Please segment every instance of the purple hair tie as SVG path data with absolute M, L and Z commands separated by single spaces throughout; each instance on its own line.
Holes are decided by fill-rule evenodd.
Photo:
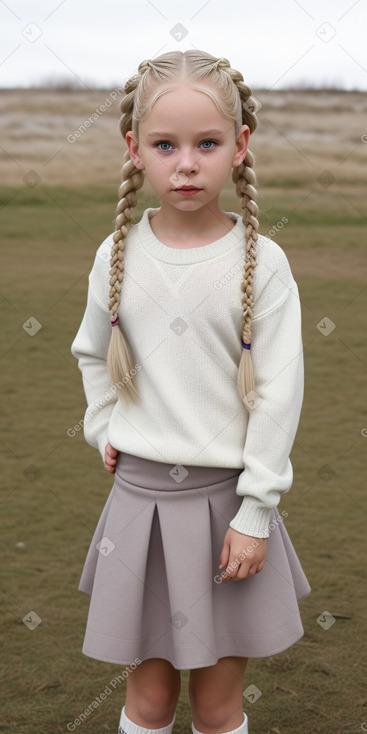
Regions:
M 244 348 L 250 350 L 251 348 L 251 343 L 246 343 L 242 340 L 243 349 Z
M 119 322 L 119 317 L 117 316 L 114 320 L 110 321 L 111 327 L 116 326 Z

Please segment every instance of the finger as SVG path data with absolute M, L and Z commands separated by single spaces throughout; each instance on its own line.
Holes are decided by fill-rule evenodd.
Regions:
M 225 566 L 221 572 L 221 574 L 222 582 L 226 582 L 231 580 L 233 574 L 233 570 L 232 569 L 227 567 L 226 569 Z
M 113 473 L 115 472 L 115 468 L 113 467 L 111 467 L 105 464 L 105 468 L 108 472 Z
M 228 565 L 229 557 L 229 545 L 225 541 L 220 555 L 220 562 L 219 569 L 221 569 Z
M 236 575 L 231 578 L 236 581 L 240 581 L 252 576 L 256 573 L 257 565 L 257 564 L 251 564 L 242 563 L 237 571 Z
M 105 450 L 105 460 L 104 458 L 105 467 L 107 470 L 107 466 L 114 471 L 117 461 L 117 454 L 120 453 L 111 447 L 110 448 L 114 453 L 112 456 L 108 448 L 111 445 L 107 445 L 106 449 Z
M 109 442 L 108 444 L 106 444 L 105 450 L 110 456 L 115 457 L 118 452 L 118 450 L 113 447 Z
M 112 460 L 109 456 L 105 456 L 105 460 L 104 462 L 105 468 L 107 471 L 114 472 L 116 467 L 115 468 L 116 460 Z
M 230 562 L 225 570 L 226 576 L 225 580 L 235 580 L 238 576 L 240 570 L 241 564 L 239 564 L 234 558 L 234 560 Z
M 241 565 L 238 570 L 235 577 L 234 576 L 233 580 L 238 581 L 240 581 L 248 577 L 248 567 L 245 565 L 241 564 Z
M 236 575 L 238 568 L 233 566 L 235 565 L 232 563 L 230 563 L 230 556 L 229 551 L 226 556 L 225 562 L 219 568 L 223 568 L 222 573 L 222 581 L 224 582 L 229 581 Z

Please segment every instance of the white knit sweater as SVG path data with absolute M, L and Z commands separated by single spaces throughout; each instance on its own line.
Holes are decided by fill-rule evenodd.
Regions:
M 120 324 L 131 349 L 137 372 L 135 380 L 141 401 L 126 408 L 117 397 L 107 370 L 106 360 L 111 331 L 108 303 L 110 249 L 113 241 L 111 234 L 98 249 L 90 276 L 86 311 L 71 349 L 79 364 L 88 406 L 84 419 L 85 439 L 103 455 L 107 442 L 120 451 L 168 464 L 213 466 L 243 469 L 239 476 L 236 491 L 244 500 L 230 524 L 235 530 L 254 537 L 269 537 L 269 513 L 291 487 L 293 474 L 289 457 L 298 425 L 303 396 L 303 358 L 300 304 L 298 290 L 283 250 L 270 239 L 259 235 L 257 265 L 254 278 L 254 313 L 251 350 L 256 385 L 255 408 L 249 413 L 240 398 L 236 384 L 241 351 L 242 291 L 245 233 L 241 216 L 228 212 L 236 224 L 224 237 L 207 245 L 189 249 L 174 249 L 158 241 L 151 228 L 149 217 L 156 209 L 146 209 L 139 223 L 132 226 L 126 242 L 124 275 L 119 312 Z

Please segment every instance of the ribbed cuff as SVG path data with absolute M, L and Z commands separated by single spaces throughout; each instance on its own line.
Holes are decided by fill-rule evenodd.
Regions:
M 248 734 L 248 718 L 246 714 L 244 712 L 244 720 L 242 724 L 237 728 L 234 730 L 230 732 L 222 733 L 225 734 Z M 202 733 L 198 731 L 195 727 L 193 723 L 192 724 L 192 730 L 193 734 L 202 734 Z
M 120 723 L 119 727 L 118 734 L 171 734 L 175 720 L 175 714 L 170 724 L 165 727 L 157 729 L 150 729 L 142 727 L 136 724 L 129 719 L 126 715 L 124 706 L 121 713 Z
M 264 507 L 259 501 L 246 495 L 237 513 L 230 523 L 230 527 L 241 533 L 252 537 L 265 538 L 269 537 L 269 526 L 271 509 Z

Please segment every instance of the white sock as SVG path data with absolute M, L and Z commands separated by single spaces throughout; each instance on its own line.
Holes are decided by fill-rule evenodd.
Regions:
M 245 713 L 243 711 L 244 715 L 244 722 L 239 727 L 232 731 L 223 733 L 224 734 L 248 734 L 248 719 Z M 195 728 L 193 722 L 192 724 L 192 730 L 193 734 L 203 734 L 200 732 Z
M 118 734 L 171 734 L 175 720 L 175 714 L 170 724 L 165 727 L 157 729 L 149 729 L 138 725 L 131 721 L 126 715 L 124 706 L 121 713 L 120 723 L 118 731 Z

